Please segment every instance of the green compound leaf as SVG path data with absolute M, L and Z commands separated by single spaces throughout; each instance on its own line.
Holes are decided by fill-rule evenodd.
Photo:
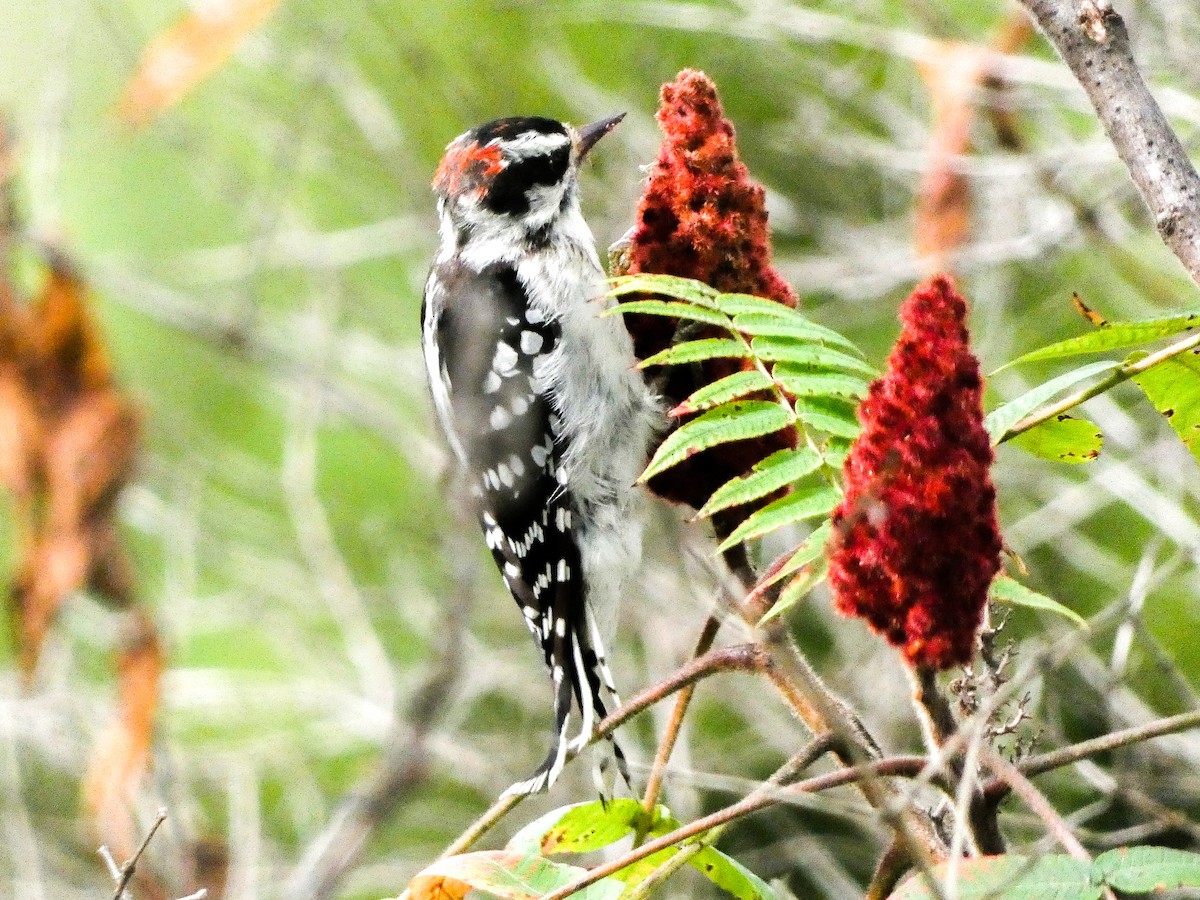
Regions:
M 1098 427 L 1088 420 L 1066 414 L 1062 414 L 1012 438 L 1009 443 L 1027 452 L 1048 460 L 1075 464 L 1090 462 L 1097 458 L 1102 448 L 1103 437 Z
M 684 302 L 655 300 L 651 299 L 623 302 L 605 311 L 604 316 L 635 313 L 655 315 L 701 322 L 729 329 L 730 325 L 729 319 L 726 315 L 711 308 Z
M 749 474 L 733 479 L 717 489 L 697 514 L 696 518 L 703 518 L 728 507 L 743 504 L 762 497 L 792 483 L 820 467 L 822 461 L 820 455 L 809 447 L 796 449 L 784 449 L 773 453 L 754 466 Z
M 774 383 L 771 378 L 758 369 L 735 372 L 698 389 L 676 407 L 670 411 L 670 415 L 679 416 L 701 411 L 761 390 L 770 389 Z
M 793 374 L 782 375 L 775 371 L 775 379 L 784 390 L 796 397 L 838 397 L 852 399 L 860 399 L 866 396 L 870 384 L 862 378 L 851 374 L 818 370 L 811 370 L 798 374 L 796 369 L 789 367 L 788 371 Z
M 795 406 L 797 417 L 805 424 L 831 435 L 852 439 L 858 436 L 861 430 L 861 426 L 857 417 L 855 405 L 835 398 L 812 397 L 796 399 Z
M 1033 388 L 1009 402 L 1001 406 L 986 416 L 984 423 L 992 443 L 996 444 L 1011 427 L 1061 392 L 1083 380 L 1118 367 L 1120 363 L 1116 361 L 1102 361 L 1089 364 L 1059 376 Z
M 540 856 L 509 851 L 479 851 L 438 860 L 415 877 L 411 886 L 414 896 L 430 896 L 437 890 L 423 889 L 418 884 L 432 882 L 437 886 L 443 878 L 460 882 L 482 897 L 501 898 L 505 900 L 535 900 L 568 885 L 584 874 L 586 870 L 549 861 Z M 590 900 L 616 900 L 625 888 L 622 882 L 606 877 L 572 896 Z
M 1190 311 L 1175 316 L 1135 321 L 1109 323 L 1092 332 L 1052 344 L 1027 353 L 1008 363 L 997 371 L 1028 362 L 1057 359 L 1140 345 L 1190 330 L 1200 325 L 1200 311 Z
M 959 860 L 955 893 L 960 900 L 1076 900 L 1099 900 L 1103 886 L 1091 882 L 1090 866 L 1087 862 L 1056 854 L 1033 859 L 1015 855 L 990 856 Z M 888 900 L 934 900 L 935 896 L 926 883 L 923 874 L 918 872 L 904 881 Z M 943 863 L 933 868 L 933 873 L 939 884 L 944 883 L 948 864 Z
M 766 401 L 739 401 L 719 406 L 686 423 L 666 438 L 655 453 L 650 463 L 640 477 L 638 482 L 643 482 L 701 451 L 723 443 L 757 437 L 775 432 L 792 425 L 791 414 L 779 404 Z
M 691 865 L 702 873 L 717 886 L 739 900 L 775 900 L 776 894 L 766 882 L 732 858 L 713 847 L 706 847 L 689 861 Z
M 1195 350 L 1165 360 L 1133 378 L 1135 382 L 1158 411 L 1166 417 L 1170 425 L 1194 457 L 1200 461 L 1200 361 Z M 1141 353 L 1131 354 L 1128 361 L 1132 362 L 1146 355 Z
M 641 361 L 638 367 L 642 369 L 657 365 L 674 365 L 691 363 L 716 358 L 747 358 L 752 355 L 741 340 L 733 338 L 706 338 L 676 344 Z
M 1031 590 L 1008 576 L 1000 575 L 995 578 L 989 587 L 989 599 L 1010 605 L 1050 612 L 1065 617 L 1082 629 L 1088 629 L 1088 624 L 1083 617 L 1054 599 Z
M 622 276 L 612 279 L 613 285 L 609 292 L 609 296 L 618 297 L 640 293 L 657 294 L 716 309 L 715 299 L 719 292 L 704 283 L 691 279 L 674 276 L 653 274 L 639 274 L 630 276 Z
M 754 354 L 761 360 L 779 363 L 774 374 L 786 376 L 800 376 L 816 368 L 855 373 L 874 379 L 876 371 L 869 363 L 848 354 L 822 345 L 779 337 L 755 337 L 751 343 Z
M 757 511 L 738 526 L 718 548 L 723 552 L 739 543 L 763 536 L 787 525 L 825 516 L 838 504 L 841 495 L 836 489 L 824 486 L 799 489 Z
M 1115 849 L 1102 854 L 1094 860 L 1092 867 L 1093 877 L 1122 892 L 1141 894 L 1155 893 L 1186 887 L 1191 888 L 1200 887 L 1200 854 L 1162 847 L 1141 846 Z

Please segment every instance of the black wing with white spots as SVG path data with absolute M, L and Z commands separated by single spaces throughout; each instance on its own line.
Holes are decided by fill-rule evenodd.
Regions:
M 590 737 L 593 724 L 606 714 L 601 692 L 604 663 L 593 649 L 579 549 L 575 539 L 567 475 L 561 464 L 566 447 L 544 387 L 544 370 L 560 337 L 558 323 L 546 320 L 532 307 L 513 268 L 499 264 L 477 273 L 454 263 L 435 268 L 426 296 L 425 347 L 437 405 L 449 438 L 467 467 L 487 543 L 511 593 L 542 650 L 554 684 L 555 739 L 545 760 L 532 777 L 511 787 L 510 793 L 535 793 L 554 781 L 566 758 L 573 696 L 583 716 L 581 742 Z M 445 305 L 443 297 L 454 297 L 454 306 Z

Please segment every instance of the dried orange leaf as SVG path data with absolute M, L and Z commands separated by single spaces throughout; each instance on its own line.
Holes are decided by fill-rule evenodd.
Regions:
M 119 110 L 121 117 L 134 126 L 142 126 L 166 109 L 174 105 L 223 64 L 247 35 L 262 24 L 278 4 L 280 0 L 210 0 L 196 6 L 192 13 L 157 37 L 146 47 L 137 70 L 127 85 Z

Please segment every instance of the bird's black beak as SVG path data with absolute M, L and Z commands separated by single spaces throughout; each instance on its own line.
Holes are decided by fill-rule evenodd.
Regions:
M 616 127 L 627 113 L 621 113 L 580 127 L 576 130 L 577 138 L 577 154 L 579 159 L 583 159 L 597 142 Z

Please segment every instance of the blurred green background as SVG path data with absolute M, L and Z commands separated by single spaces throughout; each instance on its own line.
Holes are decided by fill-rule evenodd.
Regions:
M 446 143 L 466 128 L 502 114 L 543 114 L 579 123 L 628 110 L 585 173 L 584 209 L 602 248 L 625 232 L 659 137 L 653 119 L 659 86 L 688 65 L 715 79 L 750 171 L 767 186 L 779 266 L 814 319 L 846 332 L 880 363 L 896 333 L 895 308 L 925 271 L 913 248 L 913 205 L 930 135 L 930 103 L 915 64 L 940 39 L 987 43 L 1013 9 L 999 0 L 854 0 L 850 2 L 417 2 L 285 0 L 209 80 L 142 130 L 122 124 L 115 111 L 144 46 L 188 11 L 176 0 L 0 1 L 0 106 L 18 141 L 20 208 L 30 235 L 65 247 L 89 281 L 120 380 L 146 413 L 146 440 L 138 475 L 119 506 L 144 602 L 156 618 L 169 654 L 152 773 L 135 799 L 143 825 L 165 804 L 173 816 L 149 856 L 169 885 L 198 839 L 228 845 L 228 898 L 283 897 L 348 792 L 367 783 L 389 749 L 413 747 L 413 699 L 436 684 L 444 688 L 425 724 L 426 762 L 332 895 L 350 898 L 392 896 L 507 785 L 541 760 L 550 699 L 539 659 L 472 526 L 446 505 L 447 458 L 433 423 L 418 346 L 420 291 L 437 236 L 428 182 Z M 1087 615 L 1131 594 L 1138 601 L 1131 652 L 1099 634 L 1062 670 L 1035 683 L 1031 708 L 1048 746 L 1191 706 L 1200 676 L 1194 560 L 1200 545 L 1200 480 L 1194 460 L 1130 385 L 1085 408 L 1108 436 L 1100 462 L 1069 468 L 1001 448 L 995 472 L 1007 542 L 1031 569 L 1028 583 Z M 980 99 L 1011 104 L 1024 145 L 1007 149 L 983 119 L 973 127 L 974 152 L 958 160 L 975 198 L 970 240 L 954 258 L 985 372 L 1024 350 L 1085 328 L 1068 301 L 1074 290 L 1112 319 L 1198 305 L 1195 288 L 1162 245 L 1078 87 L 1039 37 L 1004 69 L 1011 81 Z M 0 897 L 100 898 L 109 883 L 79 810 L 79 781 L 95 738 L 114 713 L 112 659 L 122 617 L 81 595 L 59 617 L 32 690 L 21 690 L 9 646 L 0 649 Z M 679 748 L 665 799 L 683 819 L 714 808 L 768 774 L 803 741 L 803 730 L 767 690 L 746 678 L 707 683 Z M 707 544 L 682 510 L 654 509 L 646 571 L 629 592 L 615 670 L 628 693 L 673 669 L 687 655 L 713 599 Z M 882 837 L 849 791 L 754 819 L 722 845 L 801 896 L 854 897 L 868 877 Z M 836 618 L 823 591 L 793 614 L 797 635 L 831 685 L 856 703 L 893 751 L 919 746 L 897 658 L 856 623 Z M 1141 63 L 1189 149 L 1200 135 L 1200 9 L 1190 0 L 1124 3 Z M 571 766 L 551 797 L 529 801 L 500 834 L 559 804 L 592 797 L 587 765 Z M 1018 610 L 1007 631 L 1035 646 L 1068 633 L 1069 624 Z M 662 710 L 625 729 L 624 745 L 637 765 L 650 760 Z M 1057 371 L 1030 366 L 991 382 L 989 408 Z M 1052 784 L 1067 810 L 1095 801 L 1096 786 L 1064 773 Z M 1194 769 L 1200 746 L 1179 737 L 1166 761 Z M 1095 827 L 1127 825 L 1138 817 L 1113 799 Z M 1164 764 L 1147 790 L 1182 791 Z

